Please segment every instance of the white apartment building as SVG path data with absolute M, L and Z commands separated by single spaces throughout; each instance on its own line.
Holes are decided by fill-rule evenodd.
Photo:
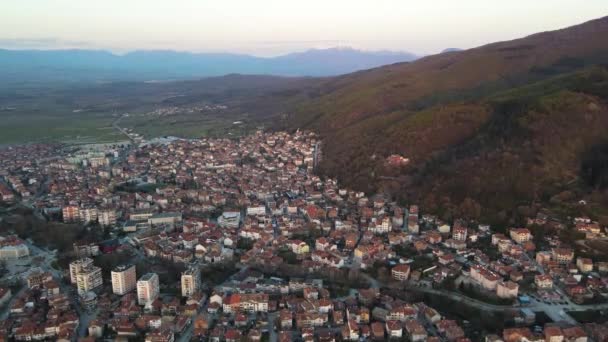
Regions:
M 91 265 L 80 269 L 77 273 L 76 278 L 77 282 L 76 284 L 79 295 L 85 295 L 87 292 L 92 291 L 102 286 L 103 282 L 101 268 L 96 266 Z
M 100 210 L 98 214 L 98 221 L 101 226 L 105 227 L 112 226 L 116 224 L 116 211 L 112 210 Z
M 123 295 L 132 291 L 136 288 L 137 279 L 136 276 L 136 269 L 135 265 L 123 265 L 119 266 L 111 272 L 112 285 L 113 293 L 119 295 Z
M 69 267 L 70 271 L 70 280 L 72 284 L 76 284 L 77 282 L 77 275 L 81 270 L 85 268 L 93 265 L 93 260 L 90 258 L 82 258 L 74 261 L 70 263 Z
M 159 292 L 159 279 L 157 273 L 147 273 L 140 278 L 137 282 L 137 289 L 138 305 L 148 305 L 158 298 Z
M 200 269 L 197 265 L 191 265 L 187 270 L 182 273 L 181 278 L 181 291 L 183 297 L 188 297 L 197 292 L 200 287 L 200 276 L 201 278 Z

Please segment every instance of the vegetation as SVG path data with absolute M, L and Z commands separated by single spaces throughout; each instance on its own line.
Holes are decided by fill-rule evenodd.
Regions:
M 56 249 L 61 254 L 73 251 L 73 243 L 76 241 L 99 241 L 103 240 L 105 231 L 97 227 L 88 227 L 78 224 L 66 224 L 58 222 L 49 222 L 36 217 L 30 209 L 22 209 L 0 221 L 0 232 L 7 233 L 16 234 L 24 239 L 31 239 L 36 245 L 51 249 Z

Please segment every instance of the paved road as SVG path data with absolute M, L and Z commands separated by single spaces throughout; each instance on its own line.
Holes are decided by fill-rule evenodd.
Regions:
M 112 126 L 116 129 L 121 133 L 125 135 L 130 141 L 134 142 L 134 139 L 128 134 L 126 130 L 118 126 L 118 124 L 122 119 L 124 116 L 124 114 L 122 115 L 112 122 Z
M 29 248 L 33 255 L 43 256 L 44 260 L 39 267 L 43 270 L 51 273 L 55 279 L 57 279 L 62 293 L 66 294 L 79 317 L 79 325 L 77 331 L 78 337 L 85 337 L 90 323 L 96 316 L 96 312 L 88 312 L 80 307 L 77 296 L 75 293 L 74 288 L 66 284 L 63 280 L 63 276 L 62 272 L 52 267 L 51 265 L 56 258 L 55 253 L 42 249 L 37 246 L 26 241 Z

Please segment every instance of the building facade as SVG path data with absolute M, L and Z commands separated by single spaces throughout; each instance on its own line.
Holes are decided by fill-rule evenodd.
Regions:
M 143 276 L 137 281 L 137 289 L 138 305 L 148 305 L 158 298 L 159 292 L 159 279 L 157 274 L 153 273 L 148 273 Z
M 113 293 L 119 295 L 123 295 L 132 291 L 136 288 L 137 279 L 136 276 L 136 269 L 135 265 L 123 265 L 119 266 L 111 272 L 112 285 Z

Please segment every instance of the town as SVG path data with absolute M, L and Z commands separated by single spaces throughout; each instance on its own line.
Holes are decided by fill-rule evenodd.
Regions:
M 28 341 L 39 340 L 78 341 L 115 340 L 170 341 L 359 341 L 370 340 L 447 341 L 608 341 L 608 323 L 584 320 L 589 314 L 599 316 L 608 309 L 608 262 L 582 253 L 593 245 L 608 244 L 604 227 L 583 215 L 566 220 L 546 214 L 531 216 L 525 226 L 502 229 L 457 218 L 448 223 L 416 203 L 400 203 L 382 194 L 368 194 L 341 187 L 337 180 L 317 175 L 316 168 L 323 158 L 322 141 L 313 132 L 260 132 L 234 139 L 169 139 L 161 141 L 96 146 L 85 148 L 55 144 L 35 144 L 0 148 L 0 229 L 0 258 L 2 262 L 0 285 L 0 337 L 4 340 Z M 410 159 L 393 154 L 386 159 L 389 165 L 406 165 Z

